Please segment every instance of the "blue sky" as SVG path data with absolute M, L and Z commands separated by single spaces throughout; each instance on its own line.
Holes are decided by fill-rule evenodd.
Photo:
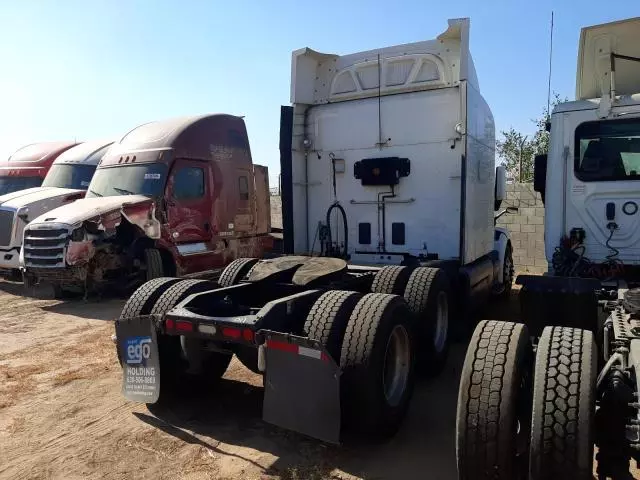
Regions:
M 85 139 L 118 135 L 143 122 L 180 115 L 219 112 L 246 115 L 254 162 L 268 165 L 273 176 L 279 172 L 278 134 L 280 105 L 289 103 L 290 51 L 307 46 L 319 51 L 342 54 L 390 45 L 430 39 L 445 30 L 447 18 L 471 17 L 471 47 L 482 92 L 493 111 L 498 131 L 512 126 L 528 133 L 534 129 L 531 120 L 546 106 L 550 11 L 555 10 L 554 52 L 552 89 L 569 98 L 574 97 L 577 44 L 580 27 L 640 15 L 637 2 L 610 0 L 604 5 L 593 0 L 571 1 L 393 1 L 325 0 L 321 2 L 281 1 L 113 0 L 1 1 L 0 64 L 0 159 L 26 143 L 70 138 Z

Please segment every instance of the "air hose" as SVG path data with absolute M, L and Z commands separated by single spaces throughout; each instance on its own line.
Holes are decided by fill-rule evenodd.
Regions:
M 346 259 L 348 255 L 348 225 L 346 213 L 343 207 L 338 202 L 334 202 L 328 209 L 326 215 L 327 237 L 327 243 L 326 241 L 327 248 L 325 252 L 327 256 L 333 256 Z M 344 231 L 344 245 L 342 253 L 338 246 L 333 246 L 330 217 L 333 209 L 338 209 L 342 216 Z

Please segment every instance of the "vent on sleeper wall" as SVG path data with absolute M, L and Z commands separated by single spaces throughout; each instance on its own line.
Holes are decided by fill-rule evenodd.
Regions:
M 362 89 L 367 90 L 378 88 L 378 78 L 379 74 L 378 69 L 378 64 L 376 61 L 375 64 L 366 65 L 357 69 L 357 75 Z
M 429 86 L 436 87 L 447 83 L 444 72 L 444 63 L 438 56 L 430 54 L 415 54 L 405 56 L 382 59 L 381 71 L 379 71 L 378 60 L 367 60 L 347 67 L 339 71 L 334 78 L 331 86 L 330 95 L 368 94 L 376 91 L 379 87 L 379 79 L 382 75 L 382 90 L 389 88 L 396 90 L 403 87 Z
M 408 60 L 403 60 L 388 62 L 386 67 L 385 84 L 388 86 L 395 86 L 404 84 L 407 80 L 410 73 L 413 68 L 415 62 L 410 59 Z
M 440 78 L 437 66 L 431 62 L 423 62 L 417 75 L 413 82 L 420 82 L 435 81 L 440 79 Z

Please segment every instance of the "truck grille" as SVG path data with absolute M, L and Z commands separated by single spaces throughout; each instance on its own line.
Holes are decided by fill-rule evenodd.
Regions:
M 64 266 L 64 258 L 69 232 L 65 229 L 57 228 L 52 230 L 36 229 L 29 229 L 25 230 L 23 246 L 24 252 L 24 262 L 27 267 L 40 267 L 49 268 L 53 267 Z
M 15 212 L 11 210 L 0 210 L 0 246 L 9 246 L 11 242 L 13 227 L 14 216 Z

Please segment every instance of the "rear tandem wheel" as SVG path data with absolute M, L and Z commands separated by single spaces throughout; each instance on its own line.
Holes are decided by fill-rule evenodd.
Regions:
M 427 267 L 419 267 L 412 271 L 404 290 L 404 297 L 416 319 L 416 343 L 417 347 L 416 362 L 417 368 L 420 372 L 435 375 L 441 372 L 445 365 L 449 350 L 450 318 L 450 287 L 446 272 L 442 269 Z
M 523 324 L 495 321 L 482 321 L 477 326 L 468 347 L 460 381 L 456 425 L 456 448 L 458 471 L 458 478 L 462 480 L 514 480 L 526 477 L 531 405 L 530 371 L 532 350 L 527 327 Z
M 530 448 L 530 463 L 529 472 L 531 480 L 546 480 L 566 478 L 581 479 L 592 479 L 593 460 L 595 399 L 595 392 L 597 369 L 597 354 L 592 332 L 576 328 L 560 327 L 546 327 L 542 332 L 537 349 L 533 393 L 532 429 Z
M 405 415 L 413 389 L 414 373 L 413 324 L 408 306 L 402 297 L 395 295 L 371 293 L 364 295 L 356 305 L 349 319 L 342 344 L 340 363 L 343 373 L 341 379 L 341 406 L 343 423 L 359 433 L 366 434 L 372 439 L 383 440 L 393 435 L 398 429 Z

